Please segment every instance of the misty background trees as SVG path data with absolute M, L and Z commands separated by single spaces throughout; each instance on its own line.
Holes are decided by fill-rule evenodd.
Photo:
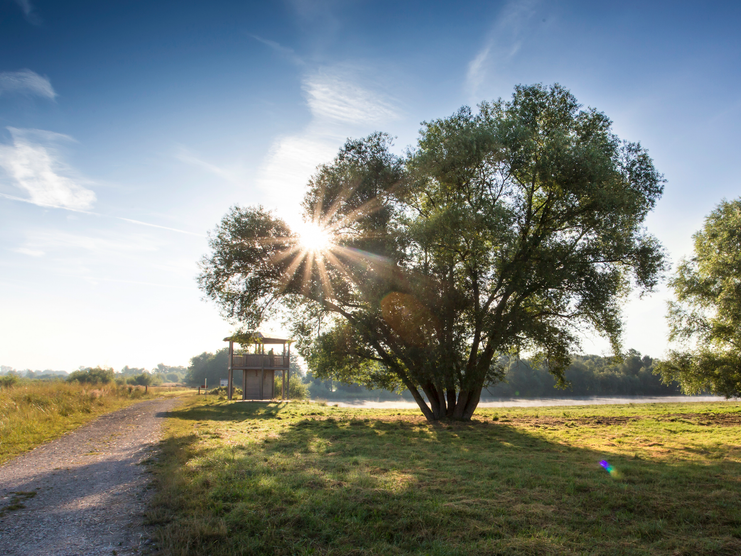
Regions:
M 544 366 L 528 359 L 510 358 L 503 362 L 504 380 L 482 391 L 482 399 L 603 397 L 616 396 L 669 396 L 682 394 L 679 383 L 670 381 L 667 385 L 656 372 L 657 360 L 630 349 L 623 359 L 594 355 L 575 355 L 571 364 L 565 371 L 565 377 L 571 384 L 566 388 L 558 388 L 555 378 Z M 153 382 L 167 377 L 169 383 L 182 383 L 192 387 L 202 386 L 204 378 L 208 378 L 209 388 L 218 387 L 220 378 L 226 378 L 227 348 L 214 352 L 205 352 L 192 357 L 188 367 L 159 365 L 149 372 L 143 373 L 143 369 L 126 366 L 118 372 L 100 367 L 83 369 L 70 373 L 62 371 L 46 374 L 42 371 L 17 371 L 8 366 L 0 368 L 0 386 L 11 386 L 21 379 L 46 380 L 75 380 L 88 383 L 105 383 L 113 380 L 125 384 L 144 384 L 138 377 L 145 373 Z M 306 397 L 323 400 L 413 400 L 408 392 L 399 393 L 381 389 L 369 389 L 364 386 L 316 376 L 312 371 L 301 367 L 297 357 L 292 357 L 290 398 Z M 174 374 L 180 375 L 180 380 L 171 380 Z M 709 393 L 699 389 L 698 394 Z

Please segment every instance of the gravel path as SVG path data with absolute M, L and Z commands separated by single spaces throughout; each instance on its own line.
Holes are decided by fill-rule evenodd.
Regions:
M 161 426 L 167 412 L 179 402 L 176 398 L 141 402 L 122 410 L 102 416 L 89 424 L 0 466 L 0 554 L 6 556 L 25 555 L 84 556 L 91 555 L 138 555 L 148 543 L 143 521 L 148 495 L 149 477 L 142 462 L 149 457 L 160 438 Z

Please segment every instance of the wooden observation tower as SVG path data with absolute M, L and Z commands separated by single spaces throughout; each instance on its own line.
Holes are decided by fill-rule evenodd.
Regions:
M 242 400 L 263 400 L 275 398 L 274 385 L 275 372 L 282 372 L 281 399 L 288 399 L 288 389 L 290 377 L 290 345 L 293 340 L 264 337 L 259 331 L 249 335 L 248 340 L 241 337 L 228 337 L 223 340 L 229 342 L 228 393 L 228 399 L 232 400 L 234 371 L 242 371 L 243 377 L 243 385 Z M 266 352 L 266 346 L 277 346 L 282 345 L 282 353 L 276 353 L 272 347 Z M 233 343 L 238 343 L 245 349 L 241 351 L 235 351 Z

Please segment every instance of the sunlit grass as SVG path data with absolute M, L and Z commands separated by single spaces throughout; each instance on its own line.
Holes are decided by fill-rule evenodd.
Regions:
M 151 386 L 146 396 L 142 387 L 118 387 L 114 384 L 100 385 L 69 383 L 58 381 L 41 381 L 23 380 L 10 387 L 0 387 L 0 464 L 45 442 L 53 439 L 92 420 L 98 416 L 121 408 L 143 399 L 184 393 L 181 389 L 158 389 Z
M 228 403 L 199 399 L 172 413 L 161 461 L 156 468 L 159 493 L 149 516 L 164 554 L 741 554 L 741 452 L 741 407 L 738 403 L 605 406 L 481 410 L 472 423 L 428 425 L 416 411 L 337 408 L 311 404 Z M 608 473 L 600 461 L 607 461 L 615 473 Z

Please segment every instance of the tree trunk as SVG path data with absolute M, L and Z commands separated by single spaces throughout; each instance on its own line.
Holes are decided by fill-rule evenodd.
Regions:
M 450 385 L 446 388 L 447 396 L 447 402 L 446 417 L 451 418 L 455 409 L 456 405 L 456 395 L 455 386 Z
M 416 403 L 417 403 L 426 419 L 429 421 L 434 421 L 436 420 L 430 408 L 414 386 L 414 385 L 402 379 L 405 384 L 412 395 Z
M 437 390 L 433 384 L 428 382 L 422 386 L 422 388 L 430 403 L 431 408 L 434 421 L 435 420 L 439 420 L 444 413 L 444 404 L 441 409 L 440 400 Z
M 461 390 L 458 395 L 458 398 L 452 417 L 455 420 L 463 420 L 464 410 L 468 401 L 469 397 L 469 390 Z
M 467 421 L 470 420 L 474 412 L 478 405 L 483 387 L 477 387 L 469 397 L 467 403 L 467 405 L 463 413 L 463 420 Z
M 445 393 L 445 391 L 439 384 L 436 388 L 440 407 L 440 413 L 441 417 L 447 417 L 447 407 Z

